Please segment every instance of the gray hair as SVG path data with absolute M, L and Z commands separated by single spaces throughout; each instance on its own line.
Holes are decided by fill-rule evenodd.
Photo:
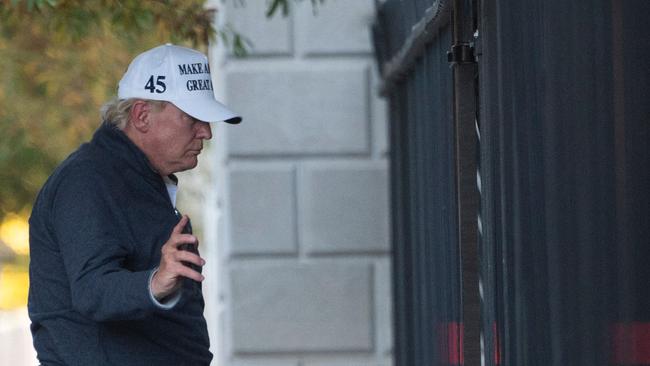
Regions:
M 154 110 L 158 111 L 164 108 L 166 101 L 150 100 L 134 98 L 120 99 L 115 98 L 107 102 L 101 107 L 100 111 L 103 122 L 114 126 L 121 130 L 127 125 L 132 106 L 138 101 L 143 101 L 149 104 L 151 104 Z

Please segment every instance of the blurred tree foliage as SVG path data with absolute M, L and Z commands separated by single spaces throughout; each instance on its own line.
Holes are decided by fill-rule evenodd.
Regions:
M 217 34 L 213 21 L 216 9 L 206 9 L 204 0 L 0 0 L 0 220 L 10 212 L 23 213 L 29 210 L 36 194 L 55 166 L 82 142 L 88 140 L 99 123 L 99 107 L 115 95 L 117 83 L 134 55 L 162 43 L 169 42 L 191 46 L 205 52 L 209 43 Z M 247 45 L 245 39 L 231 28 L 227 27 L 218 31 L 219 37 L 237 55 L 245 55 Z M 291 0 L 272 0 L 267 2 L 267 17 L 273 17 L 280 9 L 283 16 L 288 16 Z M 314 9 L 325 0 L 311 0 Z M 246 0 L 231 0 L 244 5 Z
M 212 23 L 213 11 L 204 9 L 204 0 L 170 0 L 150 1 L 128 0 L 0 0 L 0 219 L 9 212 L 23 212 L 29 208 L 37 191 L 57 164 L 83 141 L 88 139 L 99 123 L 98 108 L 115 94 L 117 82 L 134 55 L 160 43 L 171 42 L 193 46 L 205 51 L 209 40 L 215 33 Z

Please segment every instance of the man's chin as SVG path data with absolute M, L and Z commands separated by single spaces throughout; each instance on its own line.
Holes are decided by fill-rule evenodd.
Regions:
M 190 170 L 194 168 L 198 165 L 198 159 L 196 156 L 191 159 L 188 159 L 178 166 L 174 173 Z

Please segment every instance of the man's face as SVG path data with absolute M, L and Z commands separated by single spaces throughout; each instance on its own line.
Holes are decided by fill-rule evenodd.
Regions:
M 212 136 L 209 123 L 196 120 L 185 113 L 171 103 L 167 103 L 159 112 L 152 108 L 149 116 L 151 124 L 147 146 L 147 154 L 150 161 L 162 176 L 194 168 L 198 162 L 198 157 L 203 147 L 203 140 L 209 140 Z

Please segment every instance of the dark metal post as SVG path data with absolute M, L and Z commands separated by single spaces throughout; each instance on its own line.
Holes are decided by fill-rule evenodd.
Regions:
M 474 80 L 477 69 L 471 44 L 473 34 L 472 0 L 453 0 L 453 45 L 448 57 L 453 66 L 454 99 L 453 104 L 455 131 L 456 184 L 458 205 L 458 235 L 461 261 L 463 330 L 462 337 L 462 358 L 465 366 L 479 366 L 481 361 L 480 338 L 481 321 L 480 316 L 478 238 L 477 216 L 479 207 L 479 197 L 476 183 L 477 161 L 477 138 L 475 130 L 476 106 L 476 93 Z

